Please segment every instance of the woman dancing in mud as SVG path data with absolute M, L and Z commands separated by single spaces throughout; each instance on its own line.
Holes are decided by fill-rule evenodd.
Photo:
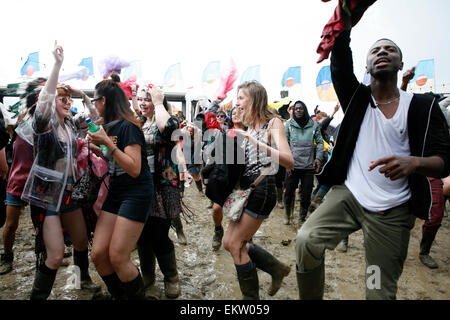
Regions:
M 223 242 L 224 247 L 232 255 L 237 272 L 238 279 L 244 300 L 259 300 L 259 284 L 256 267 L 272 275 L 272 282 L 268 292 L 269 295 L 275 295 L 281 286 L 282 280 L 290 271 L 290 267 L 282 263 L 258 245 L 248 243 L 259 228 L 263 221 L 269 217 L 270 213 L 276 204 L 275 171 L 271 169 L 269 174 L 257 185 L 250 195 L 243 213 L 238 222 L 230 221 Z M 286 137 L 282 121 L 268 110 L 268 99 L 266 89 L 257 81 L 247 81 L 238 87 L 236 107 L 243 111 L 244 124 L 248 127 L 247 131 L 237 129 L 233 130 L 246 138 L 245 157 L 245 169 L 240 181 L 241 189 L 247 189 L 271 163 L 280 164 L 289 170 L 293 170 L 294 162 Z

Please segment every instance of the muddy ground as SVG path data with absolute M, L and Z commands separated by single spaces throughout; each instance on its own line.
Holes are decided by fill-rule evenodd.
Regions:
M 213 234 L 213 224 L 211 216 L 211 209 L 206 209 L 209 201 L 206 197 L 198 193 L 194 185 L 186 189 L 184 199 L 196 214 L 195 221 L 185 225 L 185 232 L 188 242 L 186 246 L 178 244 L 175 232 L 171 230 L 170 237 L 174 240 L 178 262 L 178 268 L 181 281 L 181 294 L 178 299 L 206 300 L 241 299 L 241 295 L 236 277 L 236 273 L 231 256 L 222 248 L 215 252 L 211 248 L 211 241 Z M 408 255 L 400 281 L 397 298 L 401 300 L 428 299 L 450 299 L 450 220 L 445 216 L 431 251 L 432 255 L 439 265 L 439 269 L 431 270 L 420 263 L 418 256 L 422 221 L 416 220 L 416 225 L 412 231 Z M 349 249 L 347 253 L 336 251 L 326 251 L 326 276 L 325 299 L 340 300 L 359 300 L 365 298 L 365 265 L 362 232 L 358 231 L 350 236 Z M 297 230 L 293 225 L 286 226 L 282 224 L 283 210 L 276 207 L 269 218 L 261 227 L 253 239 L 255 243 L 263 247 L 280 259 L 291 266 L 291 272 L 284 280 L 282 288 L 273 298 L 266 293 L 270 283 L 270 275 L 258 270 L 260 285 L 260 298 L 268 300 L 284 300 L 299 299 L 295 273 L 295 258 L 294 243 Z M 9 300 L 28 300 L 34 277 L 35 263 L 33 227 L 27 209 L 22 214 L 16 238 L 14 269 L 10 274 L 0 276 L 0 299 Z M 67 280 L 71 274 L 70 268 L 71 258 L 66 258 L 64 265 L 59 269 L 54 287 L 49 299 L 68 300 L 82 300 L 91 299 L 93 293 L 67 287 Z M 94 281 L 106 288 L 91 263 L 90 272 Z M 157 285 L 162 291 L 164 287 L 161 273 L 157 267 Z M 137 251 L 132 252 L 132 260 L 138 266 Z M 223 220 L 224 228 L 228 221 Z M 295 211 L 298 212 L 298 202 Z

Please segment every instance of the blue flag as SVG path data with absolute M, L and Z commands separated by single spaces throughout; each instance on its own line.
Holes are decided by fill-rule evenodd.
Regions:
M 301 82 L 301 67 L 299 66 L 295 66 L 293 67 L 289 67 L 287 71 L 283 74 L 282 81 L 282 87 L 287 86 L 286 82 L 287 80 L 292 78 L 293 79 L 293 83 L 288 83 L 289 85 L 300 84 Z M 287 82 L 292 82 L 292 80 L 291 80 Z
M 141 65 L 141 61 L 139 60 L 134 60 L 136 61 L 131 61 L 129 66 L 125 68 L 122 72 L 122 77 L 124 81 L 128 79 L 132 76 L 138 78 L 142 76 Z
M 416 66 L 415 70 L 415 74 L 414 78 L 410 81 L 409 86 L 413 93 L 418 93 L 431 91 L 435 91 L 435 84 L 434 63 L 434 59 L 428 59 L 426 60 L 420 60 Z
M 32 52 L 34 53 L 30 53 L 25 63 L 22 67 L 20 71 L 20 72 L 22 76 L 26 74 L 27 76 L 31 76 L 35 71 L 40 71 L 39 62 L 39 52 Z
M 93 64 L 93 58 L 91 57 L 87 57 L 89 58 L 83 58 L 79 65 L 77 66 L 83 66 L 88 68 L 89 70 L 89 76 L 93 76 L 94 75 Z
M 207 65 L 203 72 L 202 79 L 202 83 L 206 83 L 204 82 L 210 83 L 214 82 L 216 80 L 220 79 L 220 61 L 212 61 Z
M 181 70 L 181 65 L 179 62 L 168 67 L 168 69 L 165 74 L 164 79 L 164 86 L 169 88 L 173 88 L 179 86 L 181 86 L 182 79 Z
M 242 82 L 253 80 L 260 81 L 260 65 L 255 65 L 247 68 L 244 72 L 241 77 L 240 83 L 244 83 Z
M 337 97 L 332 82 L 330 67 L 331 66 L 323 66 L 320 70 L 316 79 L 316 89 L 320 100 L 325 101 L 337 101 Z

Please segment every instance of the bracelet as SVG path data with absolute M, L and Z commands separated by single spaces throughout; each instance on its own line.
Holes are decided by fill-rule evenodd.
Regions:
M 117 151 L 118 147 L 115 147 L 111 152 L 111 156 L 113 156 L 113 154 Z

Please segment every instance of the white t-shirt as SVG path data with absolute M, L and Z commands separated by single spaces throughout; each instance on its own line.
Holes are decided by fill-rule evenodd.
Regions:
M 400 94 L 399 105 L 394 116 L 388 120 L 378 108 L 372 108 L 369 104 L 364 117 L 351 161 L 349 167 L 345 184 L 355 197 L 362 207 L 370 211 L 383 211 L 402 204 L 409 200 L 411 195 L 407 177 L 393 181 L 381 174 L 378 170 L 383 166 L 379 166 L 369 172 L 368 169 L 371 164 L 370 160 L 376 160 L 392 155 L 403 156 L 407 156 L 411 155 L 410 151 L 407 120 L 408 112 L 413 94 L 399 90 Z

